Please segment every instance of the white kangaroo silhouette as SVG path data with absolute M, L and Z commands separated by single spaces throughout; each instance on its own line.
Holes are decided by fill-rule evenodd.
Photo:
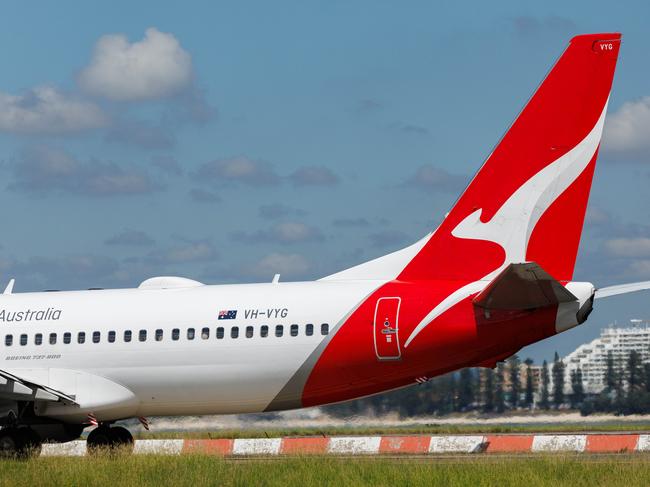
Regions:
M 450 233 L 457 238 L 480 240 L 496 243 L 503 248 L 505 255 L 503 263 L 487 275 L 456 290 L 431 310 L 413 330 L 405 343 L 405 349 L 423 329 L 445 311 L 472 294 L 480 291 L 509 264 L 524 262 L 530 237 L 539 220 L 557 198 L 580 176 L 594 156 L 600 142 L 608 103 L 607 99 L 599 119 L 587 136 L 572 149 L 534 175 L 512 194 L 488 222 L 481 222 L 480 217 L 483 209 L 478 209 L 463 219 Z

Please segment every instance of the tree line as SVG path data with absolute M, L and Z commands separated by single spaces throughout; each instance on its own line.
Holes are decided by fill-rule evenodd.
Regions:
M 326 407 L 328 413 L 339 417 L 378 415 L 397 412 L 401 417 L 428 415 L 444 415 L 457 412 L 502 413 L 506 411 L 543 410 L 577 410 L 586 415 L 596 412 L 606 412 L 618 414 L 638 414 L 650 412 L 650 363 L 643 363 L 638 352 L 632 350 L 625 359 L 616 360 L 610 351 L 607 357 L 605 370 L 602 380 L 604 386 L 601 392 L 594 394 L 586 393 L 582 370 L 578 368 L 571 371 L 568 378 L 569 387 L 565 386 L 566 366 L 556 352 L 553 362 L 549 363 L 545 360 L 540 368 L 534 367 L 532 359 L 521 360 L 516 354 L 492 369 L 467 368 L 435 378 L 425 383 L 382 394 Z

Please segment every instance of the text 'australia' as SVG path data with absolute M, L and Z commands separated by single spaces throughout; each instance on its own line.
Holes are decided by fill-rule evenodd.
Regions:
M 38 321 L 57 320 L 60 318 L 62 311 L 57 309 L 49 308 L 45 310 L 33 310 L 29 309 L 22 311 L 18 311 L 0 310 L 0 322 L 10 322 L 33 321 Z

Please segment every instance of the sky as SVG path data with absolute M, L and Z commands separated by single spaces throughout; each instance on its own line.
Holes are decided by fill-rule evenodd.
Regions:
M 650 279 L 650 94 L 647 29 L 650 3 L 627 1 L 624 8 L 608 2 L 551 2 L 333 1 L 249 2 L 7 2 L 0 20 L 0 202 L 3 233 L 0 242 L 0 279 L 16 278 L 15 291 L 134 286 L 155 275 L 180 275 L 207 283 L 264 282 L 281 272 L 282 280 L 315 279 L 406 246 L 434 229 L 573 36 L 580 33 L 622 31 L 624 38 L 575 275 L 598 286 Z M 599 301 L 587 324 L 521 351 L 537 360 L 569 352 L 613 321 L 624 324 L 631 318 L 650 318 L 650 294 Z

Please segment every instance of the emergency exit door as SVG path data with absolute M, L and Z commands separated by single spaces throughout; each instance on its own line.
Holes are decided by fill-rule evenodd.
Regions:
M 373 330 L 375 350 L 378 360 L 399 360 L 401 356 L 399 341 L 399 325 L 398 321 L 401 298 L 397 297 L 387 297 L 378 299 L 376 305 Z

